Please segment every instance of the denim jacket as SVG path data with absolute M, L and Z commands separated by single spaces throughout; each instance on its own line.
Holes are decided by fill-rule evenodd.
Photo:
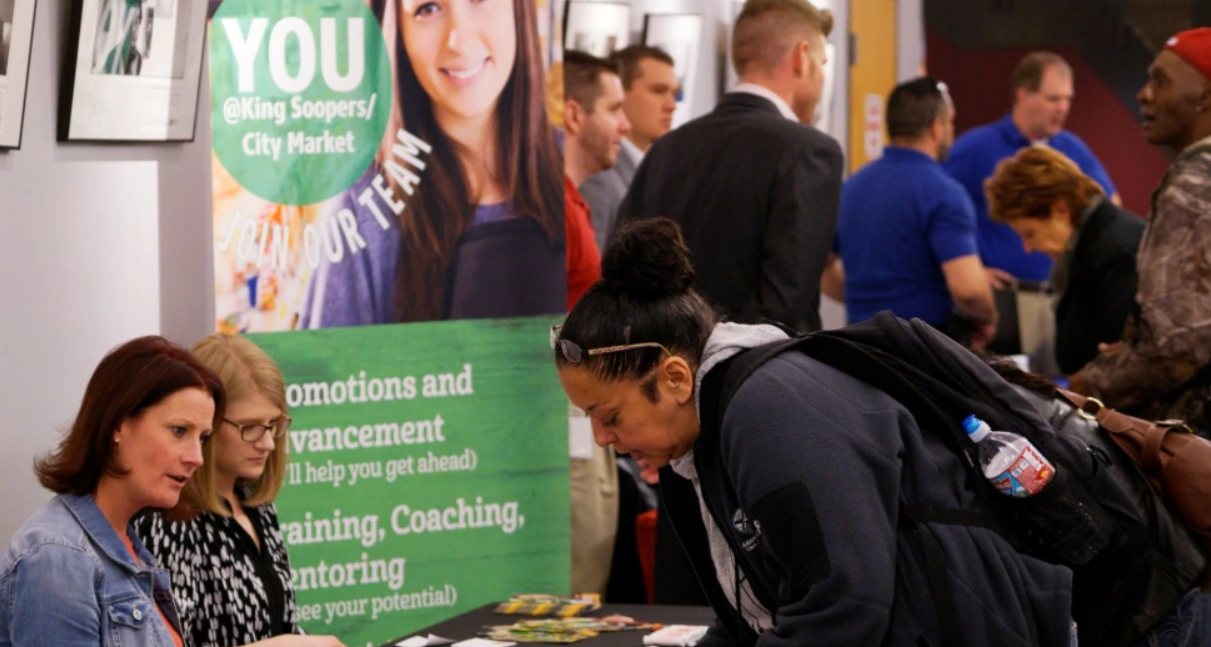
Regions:
M 157 612 L 156 604 L 180 634 L 180 621 L 171 593 L 169 577 L 128 526 L 127 533 L 143 566 L 138 566 L 91 496 L 58 495 L 21 526 L 0 558 L 0 647 L 98 647 L 173 647 L 171 636 Z

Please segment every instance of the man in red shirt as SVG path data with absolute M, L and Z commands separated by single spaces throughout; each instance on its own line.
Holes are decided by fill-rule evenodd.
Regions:
M 594 174 L 614 166 L 623 136 L 631 128 L 623 110 L 624 94 L 618 69 L 613 63 L 578 51 L 565 51 L 564 58 L 565 197 L 567 244 L 567 290 L 569 310 L 601 277 L 601 254 L 594 236 L 589 207 L 577 187 Z M 581 413 L 573 413 L 570 422 L 571 535 L 572 539 L 571 583 L 574 591 L 605 593 L 614 564 L 612 559 L 618 527 L 619 501 L 617 469 L 613 450 L 594 445 L 588 419 Z
M 622 106 L 625 97 L 617 64 L 579 51 L 570 50 L 565 52 L 563 65 L 565 85 L 564 120 L 565 132 L 565 196 L 567 239 L 567 277 L 569 310 L 590 287 L 600 279 L 601 253 L 595 240 L 588 205 L 576 188 L 591 176 L 615 165 L 623 137 L 631 128 Z

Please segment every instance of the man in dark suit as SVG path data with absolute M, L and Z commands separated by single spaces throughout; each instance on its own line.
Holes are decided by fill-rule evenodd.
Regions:
M 664 216 L 677 220 L 689 245 L 696 275 L 695 287 L 734 321 L 755 322 L 767 318 L 803 331 L 818 330 L 820 279 L 829 253 L 837 217 L 843 161 L 839 143 L 810 126 L 824 84 L 825 40 L 832 27 L 833 17 L 804 0 L 747 0 L 733 30 L 733 60 L 742 83 L 722 100 L 714 111 L 675 130 L 658 140 L 644 159 L 619 210 L 620 223 L 631 219 Z

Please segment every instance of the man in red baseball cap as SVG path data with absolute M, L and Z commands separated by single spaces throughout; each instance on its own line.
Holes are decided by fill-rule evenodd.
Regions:
M 1182 32 L 1171 38 L 1149 69 L 1149 80 L 1136 97 L 1140 101 L 1145 136 L 1152 145 L 1172 147 L 1179 154 L 1191 145 L 1211 135 L 1211 28 L 1204 27 Z
M 1206 436 L 1211 419 L 1211 307 L 1211 167 L 1211 27 L 1184 31 L 1171 38 L 1148 70 L 1148 81 L 1138 94 L 1146 139 L 1153 145 L 1171 147 L 1176 157 L 1153 198 L 1152 216 L 1138 253 L 1138 313 L 1128 319 L 1122 342 L 1104 347 L 1102 354 L 1071 378 L 1072 387 L 1102 399 L 1107 405 L 1151 419 L 1184 419 Z

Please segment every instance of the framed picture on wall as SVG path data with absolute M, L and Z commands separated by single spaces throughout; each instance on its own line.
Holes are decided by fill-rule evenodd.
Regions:
M 581 51 L 603 58 L 607 57 L 613 52 L 624 48 L 630 44 L 630 8 L 628 4 L 568 0 L 565 11 L 564 48 Z
M 171 142 L 193 141 L 203 62 L 207 6 L 206 0 L 74 0 L 70 13 L 67 48 L 61 80 L 58 132 L 59 141 Z
M 695 14 L 649 14 L 645 16 L 642 42 L 645 45 L 657 47 L 669 54 L 674 60 L 674 72 L 678 82 L 677 108 L 674 114 L 674 125 L 683 123 L 688 119 L 692 108 L 691 103 L 695 84 L 696 66 L 703 23 L 702 16 Z
M 35 13 L 35 0 L 0 0 L 0 149 L 20 149 Z

